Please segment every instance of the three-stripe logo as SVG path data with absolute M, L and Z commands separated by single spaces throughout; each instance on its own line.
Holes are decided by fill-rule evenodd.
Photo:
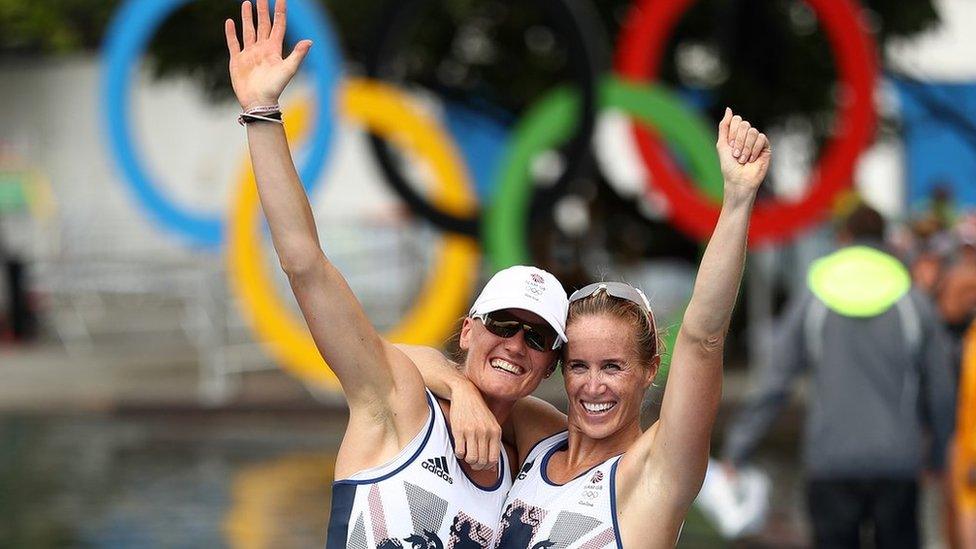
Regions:
M 423 462 L 422 467 L 451 484 L 453 484 L 453 480 L 448 471 L 448 463 L 446 457 L 440 456 L 441 457 L 429 458 Z

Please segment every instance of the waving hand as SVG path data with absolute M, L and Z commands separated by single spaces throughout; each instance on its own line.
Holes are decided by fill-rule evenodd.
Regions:
M 289 56 L 282 58 L 282 50 L 286 27 L 286 0 L 276 0 L 273 23 L 269 15 L 268 0 L 257 0 L 257 18 L 256 27 L 253 18 L 251 1 L 244 1 L 241 5 L 241 17 L 243 50 L 238 40 L 234 20 L 225 20 L 225 34 L 230 57 L 229 67 L 233 89 L 242 107 L 246 110 L 254 107 L 275 104 L 285 87 L 295 74 L 312 45 L 311 40 L 301 40 Z
M 347 283 L 322 250 L 312 211 L 293 162 L 283 125 L 259 119 L 246 122 L 247 141 L 258 194 L 277 254 L 316 346 L 341 383 L 350 411 L 349 421 L 336 464 L 336 475 L 342 476 L 382 463 L 396 455 L 416 434 L 426 421 L 429 411 L 421 376 L 407 357 L 384 341 L 372 325 Z M 241 8 L 242 43 L 238 41 L 234 21 L 225 21 L 224 30 L 230 56 L 229 71 L 237 99 L 245 110 L 276 105 L 281 93 L 294 76 L 312 44 L 307 40 L 300 41 L 291 54 L 282 58 L 282 47 L 285 34 L 286 1 L 277 0 L 273 24 L 269 13 L 268 0 L 258 0 L 255 22 L 250 1 L 243 2 Z

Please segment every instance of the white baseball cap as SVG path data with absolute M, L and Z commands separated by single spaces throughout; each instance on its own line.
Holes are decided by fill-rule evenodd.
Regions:
M 567 295 L 560 282 L 550 272 L 531 266 L 512 266 L 496 273 L 487 283 L 475 301 L 469 312 L 469 316 L 481 315 L 504 309 L 520 309 L 529 311 L 541 317 L 553 328 L 557 335 L 557 345 L 568 341 L 565 332 L 565 325 L 568 312 L 568 300 Z

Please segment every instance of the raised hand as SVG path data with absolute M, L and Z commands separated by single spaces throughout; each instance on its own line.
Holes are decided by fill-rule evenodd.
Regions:
M 727 107 L 718 128 L 718 139 L 716 145 L 725 182 L 745 190 L 756 191 L 765 177 L 771 157 L 771 149 L 767 137 L 738 115 L 733 115 L 732 110 Z
M 273 24 L 269 14 L 268 0 L 257 0 L 257 19 L 256 27 L 252 17 L 252 3 L 245 0 L 241 5 L 241 15 L 243 50 L 238 41 L 234 22 L 231 18 L 225 21 L 225 34 L 230 57 L 229 67 L 233 89 L 243 109 L 247 110 L 255 107 L 275 104 L 287 84 L 292 78 L 312 45 L 311 40 L 303 40 L 297 43 L 291 54 L 282 59 L 282 50 L 286 27 L 286 0 L 276 0 Z

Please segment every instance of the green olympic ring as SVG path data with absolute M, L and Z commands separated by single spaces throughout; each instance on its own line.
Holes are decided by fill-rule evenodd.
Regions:
M 533 105 L 516 127 L 504 156 L 503 169 L 484 218 L 484 244 L 493 269 L 498 270 L 517 264 L 526 264 L 531 261 L 527 243 L 528 210 L 533 188 L 529 170 L 530 163 L 537 154 L 553 147 L 567 138 L 574 127 L 579 93 L 560 87 Z M 704 120 L 686 107 L 677 96 L 658 86 L 624 81 L 616 76 L 606 76 L 600 83 L 598 94 L 599 109 L 618 108 L 658 132 L 684 155 L 689 170 L 707 196 L 721 202 L 723 192 L 723 180 L 712 136 Z

